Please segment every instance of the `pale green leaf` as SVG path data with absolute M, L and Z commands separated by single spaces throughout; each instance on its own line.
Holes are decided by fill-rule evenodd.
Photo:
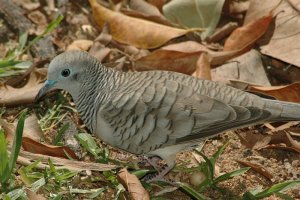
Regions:
M 222 8 L 224 4 L 225 0 L 174 0 L 164 5 L 163 10 L 164 15 L 171 21 L 180 25 L 184 27 L 193 28 L 203 28 L 206 30 L 201 33 L 202 40 L 209 36 L 213 33 L 219 21 L 221 14 Z

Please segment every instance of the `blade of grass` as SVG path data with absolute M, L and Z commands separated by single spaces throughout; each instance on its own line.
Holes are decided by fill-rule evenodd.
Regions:
M 27 46 L 25 47 L 21 53 L 22 54 L 26 51 L 31 48 L 31 46 L 35 44 L 37 42 L 44 37 L 58 26 L 63 19 L 64 17 L 61 15 L 59 15 L 54 21 L 50 22 L 44 32 L 40 35 L 39 35 L 33 39 L 33 40 L 29 42 Z
M 281 183 L 276 184 L 269 188 L 255 195 L 256 198 L 258 199 L 270 196 L 271 195 L 274 193 L 281 192 L 296 186 L 300 184 L 300 179 L 297 180 L 289 181 L 288 181 Z
M 229 141 L 227 141 L 223 146 L 219 148 L 217 152 L 213 154 L 213 156 L 209 159 L 211 160 L 213 165 L 215 165 L 216 160 L 218 159 L 221 154 L 222 154 L 229 144 Z
M 14 138 L 13 147 L 12 145 L 12 150 L 9 161 L 8 166 L 8 173 L 4 175 L 4 182 L 6 182 L 10 177 L 14 167 L 16 163 L 17 158 L 19 154 L 22 143 L 22 139 L 24 126 L 25 119 L 27 112 L 26 110 L 21 113 L 19 120 L 17 124 L 16 131 Z
M 214 163 L 212 163 L 212 161 L 208 158 L 201 152 L 197 150 L 195 150 L 195 152 L 202 156 L 205 161 L 207 165 L 208 172 L 207 177 L 210 181 L 212 181 L 214 176 Z
M 175 183 L 180 186 L 180 188 L 188 194 L 195 199 L 200 200 L 206 200 L 211 199 L 201 194 L 186 184 L 185 183 L 177 182 Z
M 214 179 L 213 183 L 214 181 L 214 185 L 215 184 L 222 181 L 227 180 L 234 177 L 242 174 L 246 172 L 250 169 L 250 167 L 246 167 L 244 168 L 243 168 L 227 173 L 220 176 L 215 179 Z
M 53 145 L 57 145 L 62 139 L 63 136 L 65 132 L 69 127 L 69 123 L 67 123 L 63 125 L 59 130 L 54 140 L 53 141 Z
M 8 168 L 8 161 L 7 146 L 5 137 L 3 129 L 1 129 L 0 132 L 0 182 L 3 184 L 5 182 L 4 175 L 7 174 Z

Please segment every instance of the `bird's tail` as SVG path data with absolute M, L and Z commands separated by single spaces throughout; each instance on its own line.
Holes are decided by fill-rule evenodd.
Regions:
M 272 100 L 265 100 L 267 101 L 266 106 L 267 110 L 271 112 L 271 116 L 270 121 L 300 121 L 300 104 L 288 102 Z

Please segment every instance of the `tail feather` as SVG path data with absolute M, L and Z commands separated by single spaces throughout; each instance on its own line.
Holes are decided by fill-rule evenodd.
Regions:
M 269 110 L 272 114 L 271 119 L 269 120 L 274 121 L 300 121 L 300 104 L 288 102 L 271 100 L 267 100 L 267 105 L 266 103 L 267 110 Z

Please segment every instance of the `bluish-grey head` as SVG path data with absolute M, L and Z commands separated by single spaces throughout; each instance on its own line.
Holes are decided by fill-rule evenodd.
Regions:
M 81 85 L 84 80 L 89 78 L 89 74 L 87 74 L 86 68 L 96 66 L 98 62 L 97 59 L 90 55 L 86 52 L 80 51 L 67 51 L 55 57 L 50 63 L 48 68 L 48 72 L 47 79 L 44 85 L 40 90 L 37 96 L 37 100 L 38 99 L 48 92 L 57 89 L 62 89 L 67 91 L 71 94 L 73 98 L 76 98 L 78 94 Z

